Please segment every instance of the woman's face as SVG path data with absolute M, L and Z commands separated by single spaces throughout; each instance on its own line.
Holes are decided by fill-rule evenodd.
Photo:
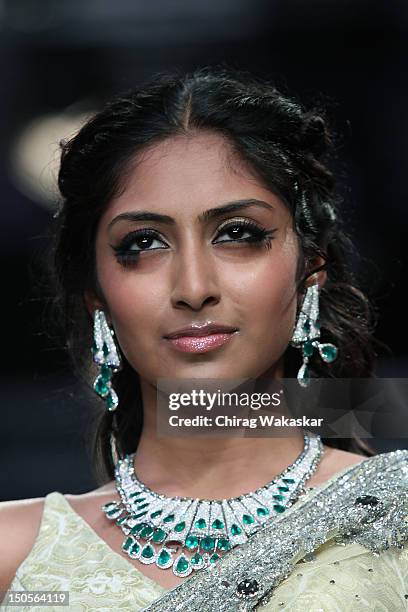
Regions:
M 254 378 L 262 374 L 277 372 L 293 331 L 297 306 L 296 271 L 299 249 L 290 214 L 283 202 L 259 182 L 246 165 L 231 156 L 228 142 L 220 135 L 202 132 L 189 137 L 173 137 L 148 149 L 139 157 L 128 177 L 124 192 L 110 203 L 99 223 L 96 240 L 97 275 L 107 306 L 108 315 L 123 353 L 141 377 L 155 386 L 157 378 Z M 209 322 L 230 326 L 238 331 L 214 338 L 225 342 L 210 349 L 204 342 L 172 341 L 165 337 L 181 328 Z M 262 202 L 226 211 L 222 210 L 228 203 L 255 200 Z M 167 217 L 161 220 L 141 220 L 134 216 L 142 211 Z M 218 213 L 205 215 L 206 211 L 219 208 Z M 99 303 L 93 302 L 93 307 L 104 307 Z

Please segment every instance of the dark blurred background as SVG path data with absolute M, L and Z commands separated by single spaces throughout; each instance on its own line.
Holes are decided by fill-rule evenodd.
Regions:
M 41 292 L 35 292 L 38 253 L 46 246 L 45 232 L 57 199 L 50 184 L 57 170 L 57 140 L 72 133 L 84 114 L 97 109 L 110 95 L 133 86 L 157 72 L 175 67 L 182 70 L 223 63 L 267 77 L 306 104 L 324 102 L 340 139 L 336 165 L 348 212 L 349 225 L 362 258 L 361 270 L 364 286 L 380 311 L 377 337 L 392 349 L 379 357 L 378 376 L 406 378 L 408 360 L 405 291 L 407 275 L 407 200 L 408 97 L 407 66 L 408 5 L 405 1 L 387 2 L 352 0 L 208 0 L 180 1 L 93 0 L 1 0 L 0 5 L 0 59 L 2 83 L 0 102 L 0 180 L 2 300 L 1 435 L 0 499 L 12 499 L 41 496 L 52 490 L 79 494 L 95 486 L 85 445 L 90 425 L 89 398 L 69 372 L 65 355 L 45 334 Z M 407 439 L 370 440 L 381 451 L 408 446 Z

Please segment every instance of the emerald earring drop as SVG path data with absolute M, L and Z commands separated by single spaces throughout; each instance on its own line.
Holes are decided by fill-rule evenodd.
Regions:
M 310 373 L 308 365 L 310 359 L 313 355 L 316 348 L 320 355 L 324 362 L 329 363 L 333 362 L 337 358 L 338 350 L 334 344 L 328 343 L 320 343 L 319 298 L 318 283 L 308 287 L 291 341 L 291 345 L 302 350 L 303 362 L 298 372 L 297 379 L 300 385 L 304 387 L 308 386 L 310 382 Z
M 113 374 L 119 370 L 121 366 L 121 361 L 114 340 L 114 332 L 108 325 L 104 311 L 96 309 L 94 313 L 94 339 L 92 348 L 93 360 L 100 368 L 99 373 L 94 382 L 93 388 L 97 394 L 105 400 L 107 410 L 112 411 L 116 410 L 118 403 L 118 397 L 115 391 L 112 387 L 111 381 Z

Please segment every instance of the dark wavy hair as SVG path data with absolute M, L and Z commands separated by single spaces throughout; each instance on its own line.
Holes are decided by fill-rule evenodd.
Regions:
M 267 188 L 282 198 L 292 213 L 295 230 L 300 240 L 301 254 L 298 270 L 298 291 L 303 292 L 305 279 L 316 270 L 308 271 L 308 263 L 317 255 L 323 256 L 327 279 L 320 293 L 320 315 L 322 340 L 337 345 L 339 357 L 329 365 L 319 359 L 310 361 L 311 375 L 321 377 L 369 377 L 374 376 L 376 311 L 359 287 L 349 263 L 357 255 L 340 216 L 343 198 L 336 193 L 334 176 L 328 165 L 335 150 L 333 130 L 329 129 L 325 108 L 318 106 L 308 109 L 276 88 L 274 84 L 243 71 L 222 66 L 201 68 L 186 74 L 176 70 L 158 73 L 141 86 L 116 96 L 86 123 L 74 137 L 61 143 L 61 162 L 58 179 L 62 200 L 51 229 L 52 237 L 51 271 L 54 289 L 53 305 L 64 334 L 75 371 L 89 383 L 96 378 L 90 350 L 92 343 L 92 321 L 84 303 L 84 291 L 91 290 L 104 302 L 95 273 L 95 237 L 98 221 L 113 197 L 121 193 L 136 154 L 148 146 L 176 135 L 192 134 L 201 130 L 209 130 L 225 137 L 239 157 L 250 165 Z M 139 376 L 122 354 L 123 369 L 113 376 L 113 385 L 119 397 L 119 408 L 114 412 L 99 409 L 92 440 L 93 466 L 102 481 L 114 475 L 110 439 L 113 431 L 120 455 L 135 451 L 143 427 L 143 409 Z M 323 440 L 328 445 L 369 455 L 375 452 L 357 438 L 337 439 Z M 289 345 L 285 355 L 285 377 L 295 376 L 300 364 L 299 351 Z

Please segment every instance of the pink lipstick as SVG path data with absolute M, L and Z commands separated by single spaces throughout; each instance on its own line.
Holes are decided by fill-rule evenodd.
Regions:
M 231 339 L 238 330 L 238 328 L 214 322 L 209 321 L 204 324 L 197 323 L 177 330 L 166 335 L 165 337 L 175 348 L 184 352 L 197 353 L 207 352 L 225 344 Z
M 176 348 L 184 352 L 201 353 L 209 351 L 223 345 L 231 339 L 235 332 L 231 332 L 229 333 L 215 333 L 204 336 L 183 336 L 176 338 L 171 338 L 167 340 Z

